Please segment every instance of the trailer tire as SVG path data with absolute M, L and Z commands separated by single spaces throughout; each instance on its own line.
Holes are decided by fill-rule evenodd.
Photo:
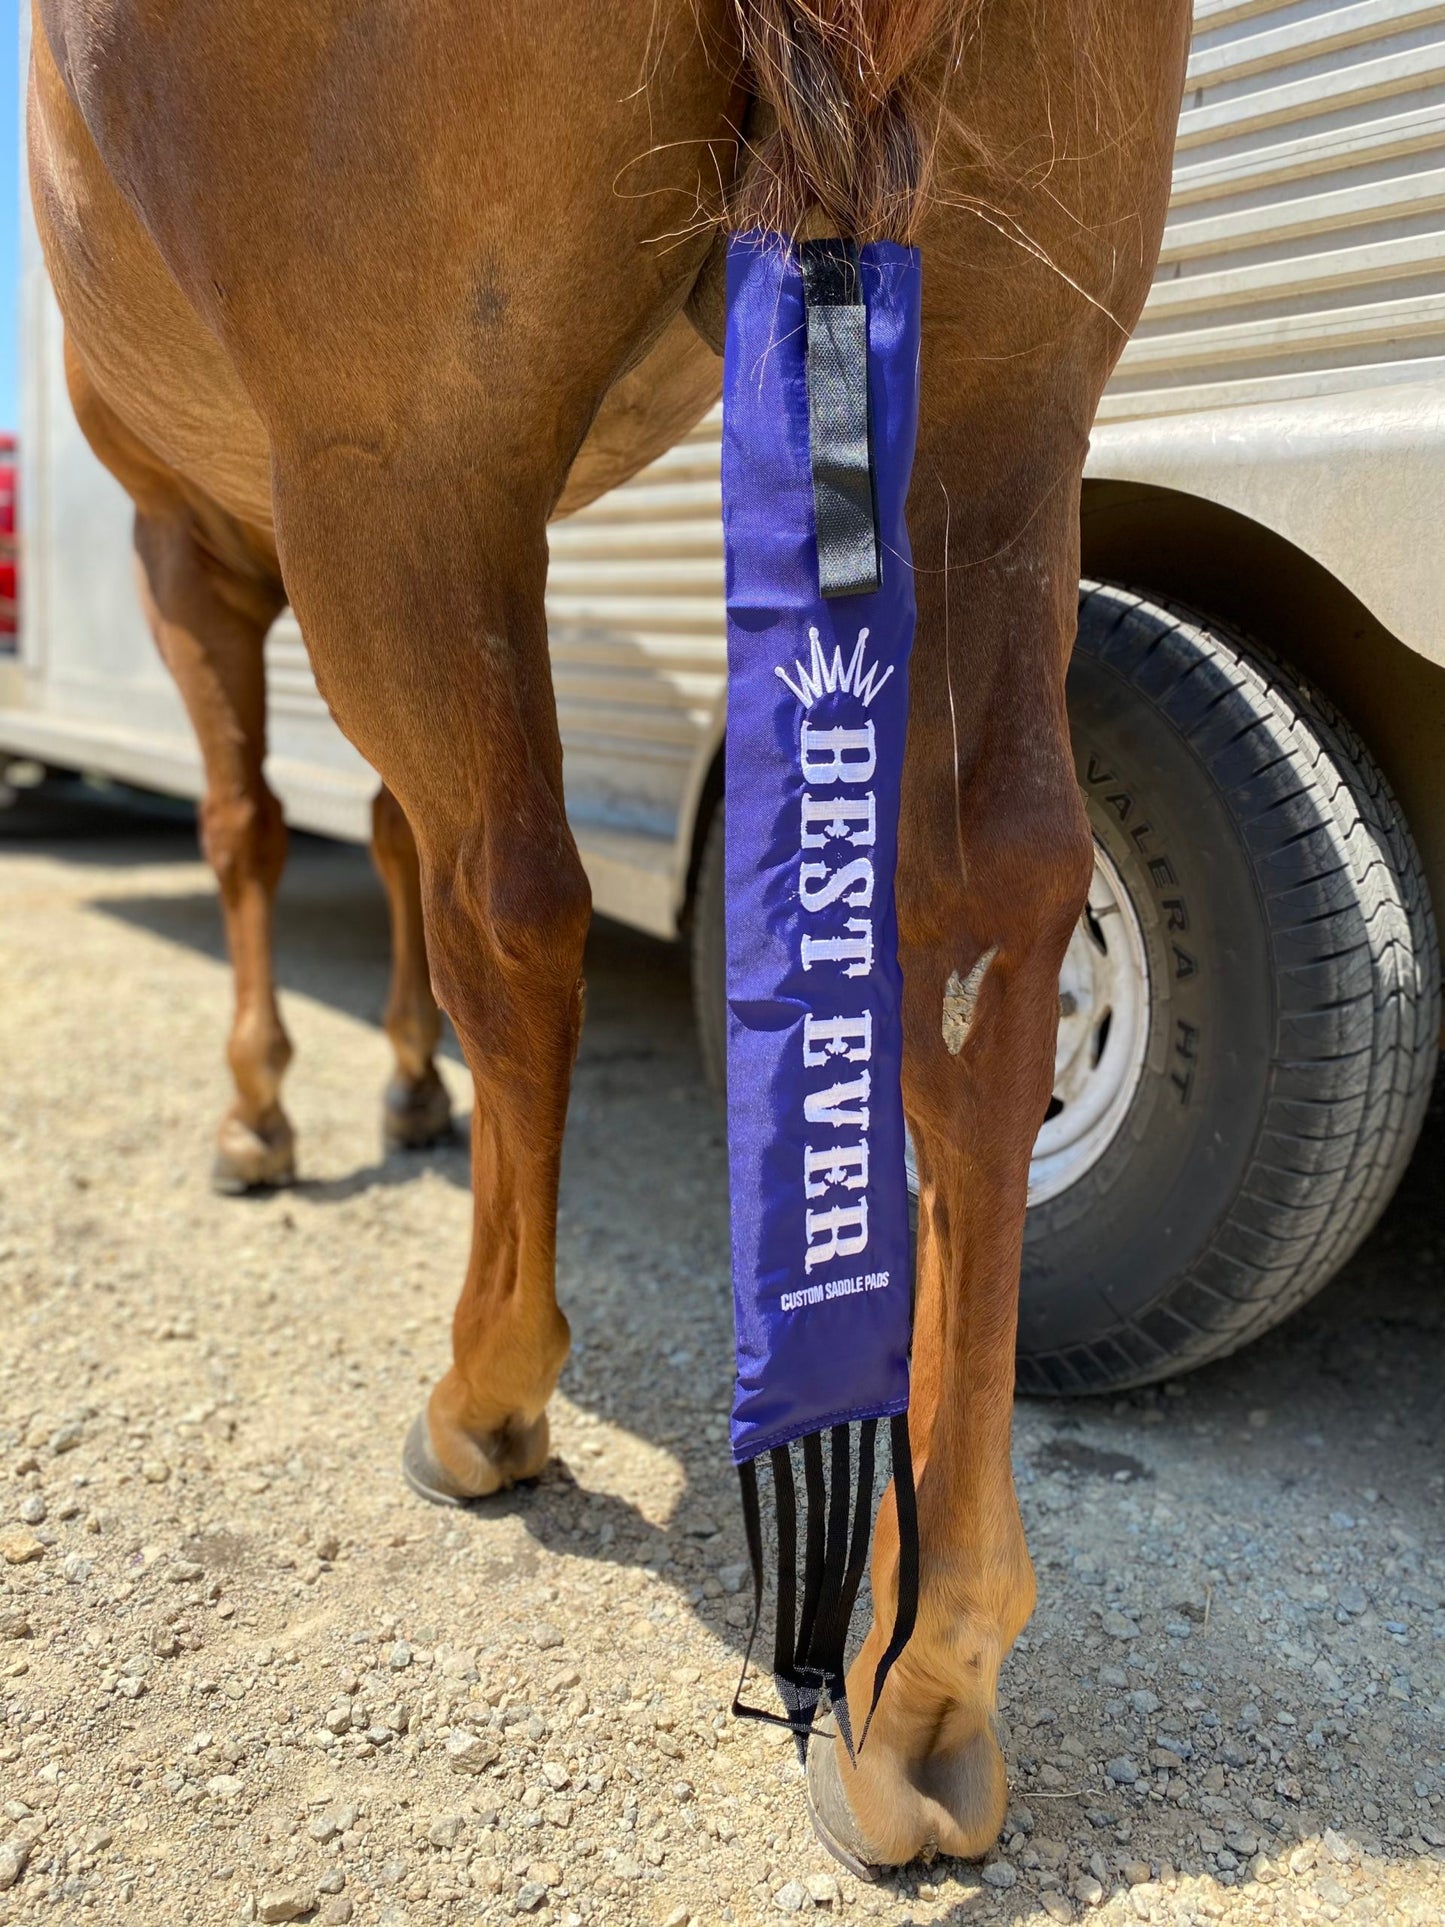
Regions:
M 1142 1005 L 1117 996 L 1070 1019 L 1077 1048 L 1126 1060 L 1080 1115 L 1089 1130 L 1041 1135 L 1032 1170 L 1020 1296 L 1017 1383 L 1025 1393 L 1113 1392 L 1220 1359 L 1283 1319 L 1325 1284 L 1372 1227 L 1401 1177 L 1422 1123 L 1437 1058 L 1440 959 L 1420 857 L 1386 782 L 1359 740 L 1328 703 L 1260 649 L 1215 624 L 1117 588 L 1085 584 L 1068 692 L 1076 767 L 1099 854 L 1092 928 L 1080 922 L 1085 958 L 1112 945 L 1115 994 L 1124 953 L 1138 962 Z M 693 961 L 705 1065 L 720 1085 L 725 1052 L 721 809 L 711 823 L 698 874 Z

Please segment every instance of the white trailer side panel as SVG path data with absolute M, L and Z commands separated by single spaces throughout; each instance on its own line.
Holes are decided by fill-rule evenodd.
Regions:
M 1199 0 L 1170 217 L 1151 302 L 1105 398 L 1087 472 L 1181 490 L 1239 510 L 1314 555 L 1412 649 L 1445 662 L 1445 571 L 1437 566 L 1445 484 L 1445 0 Z M 643 474 L 553 531 L 548 614 L 570 810 L 599 908 L 662 934 L 672 933 L 684 906 L 697 803 L 721 738 L 725 653 L 716 415 Z M 199 768 L 178 703 L 141 630 L 131 590 L 125 503 L 81 446 L 60 385 L 58 324 L 32 240 L 27 276 L 29 405 L 25 428 L 24 648 L 21 669 L 0 667 L 0 743 L 193 792 Z M 289 620 L 271 639 L 273 780 L 298 824 L 362 836 L 373 780 L 329 722 Z

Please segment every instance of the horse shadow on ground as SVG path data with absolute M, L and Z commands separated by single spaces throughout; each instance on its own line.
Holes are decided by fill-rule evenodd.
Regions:
M 1418 1814 L 1421 1796 L 1405 1780 L 1403 1735 L 1426 1747 L 1433 1711 L 1416 1689 L 1329 1687 L 1307 1663 L 1310 1623 L 1342 1586 L 1340 1548 L 1368 1541 L 1405 1580 L 1440 1534 L 1439 1438 L 1445 1429 L 1445 1305 L 1439 1289 L 1445 1194 L 1434 1175 L 1445 1146 L 1445 1103 L 1438 1094 L 1412 1168 L 1381 1224 L 1330 1286 L 1284 1325 L 1237 1355 L 1175 1384 L 1098 1400 L 1019 1401 L 1014 1465 L 1041 1588 L 1038 1612 L 1005 1670 L 1001 1699 L 1013 1787 L 1011 1855 L 1025 1865 L 1033 1842 L 1060 1842 L 1070 1862 L 1103 1868 L 1103 1890 L 1120 1887 L 1129 1856 L 1247 1886 L 1250 1839 L 1275 1859 L 1329 1827 L 1377 1838 L 1394 1813 Z M 541 1480 L 464 1514 L 483 1535 L 489 1518 L 515 1516 L 542 1548 L 655 1570 L 705 1626 L 741 1656 L 751 1611 L 739 1576 L 745 1557 L 725 1439 L 731 1349 L 724 1123 L 697 1059 L 685 952 L 599 921 L 588 944 L 588 1019 L 574 1082 L 558 1226 L 558 1288 L 575 1336 L 561 1389 L 575 1405 L 676 1457 L 685 1484 L 672 1520 L 655 1525 L 624 1499 L 586 1488 L 587 1468 L 555 1461 Z M 299 837 L 277 919 L 280 984 L 375 1024 L 384 1001 L 388 947 L 384 903 L 363 852 Z M 1101 1764 L 1115 1754 L 1150 1755 L 1150 1699 L 1180 1716 L 1191 1748 L 1213 1748 L 1226 1782 L 1238 1775 L 1240 1814 L 1228 1847 L 1219 1810 L 1162 1796 L 1148 1767 L 1131 1786 L 1110 1782 Z M 99 897 L 95 907 L 180 945 L 223 956 L 219 919 L 209 894 Z M 67 826 L 76 861 L 94 862 L 98 842 L 121 864 L 195 860 L 193 833 L 172 821 L 147 829 L 133 817 L 91 840 Z M 1247 1706 L 1292 1719 L 1318 1795 L 1296 1799 L 1288 1731 L 1264 1737 Z M 309 1190 L 322 1200 L 405 1179 L 386 1162 Z M 941 1870 L 920 1866 L 887 1877 L 884 1888 L 904 1908 Z M 466 1153 L 460 1142 L 430 1155 L 453 1183 L 466 1184 Z M 1104 1624 L 1116 1605 L 1136 1612 L 1138 1634 L 1120 1642 Z M 1008 1895 L 1016 1913 L 1044 1920 L 1044 1902 L 1021 1885 Z M 13 845 L 56 851 L 42 819 Z M 1240 1605 L 1271 1618 L 1267 1636 L 1248 1638 Z M 1064 1742 L 1075 1765 L 1061 1776 L 1048 1763 Z M 1409 1629 L 1411 1664 L 1424 1639 Z

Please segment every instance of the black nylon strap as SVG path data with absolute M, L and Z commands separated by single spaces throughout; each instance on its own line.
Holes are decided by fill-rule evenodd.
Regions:
M 827 1500 L 823 1464 L 821 1434 L 813 1433 L 801 1440 L 806 1503 L 805 1525 L 804 1580 L 794 1666 L 806 1665 L 822 1598 Z
M 875 1672 L 871 1706 L 859 1742 L 859 1751 L 864 1745 L 888 1675 L 910 1639 L 916 1622 L 919 1594 L 919 1549 L 916 1495 L 906 1414 L 890 1419 L 890 1443 L 899 1538 L 896 1614 L 891 1638 Z
M 738 1466 L 745 1536 L 753 1582 L 754 1612 L 732 1710 L 734 1715 L 785 1727 L 806 1743 L 824 1689 L 850 1757 L 855 1754 L 847 1699 L 845 1661 L 847 1639 L 871 1541 L 878 1420 L 861 1422 L 856 1476 L 851 1476 L 850 1428 L 842 1423 L 831 1428 L 831 1474 L 825 1481 L 821 1433 L 801 1440 L 806 1494 L 805 1562 L 799 1619 L 797 1498 L 789 1449 L 776 1447 L 769 1454 L 777 1516 L 777 1600 L 773 1657 L 774 1681 L 787 1712 L 781 1715 L 744 1704 L 742 1697 L 760 1625 L 764 1583 L 764 1556 L 756 1459 Z M 875 1671 L 871 1703 L 856 1750 L 861 1751 L 890 1671 L 911 1637 L 917 1616 L 920 1577 L 917 1508 L 906 1415 L 890 1419 L 893 1483 L 899 1535 L 896 1612 L 889 1643 Z
M 754 1610 L 739 1681 L 731 1709 L 735 1717 L 763 1717 L 742 1704 L 742 1695 L 760 1623 L 764 1580 L 760 1509 L 755 1460 L 747 1460 L 738 1465 L 744 1528 L 753 1584 Z
M 779 1690 L 789 1711 L 783 1715 L 745 1704 L 742 1697 L 760 1624 L 764 1579 L 762 1534 L 756 1460 L 743 1461 L 738 1467 L 745 1534 L 754 1586 L 754 1613 L 732 1709 L 734 1716 L 784 1727 L 804 1738 L 811 1727 L 813 1708 L 800 1718 L 793 1660 L 793 1623 L 795 1588 L 796 1533 L 795 1505 L 790 1456 L 785 1448 L 770 1454 L 779 1524 L 778 1620 L 775 1629 L 774 1671 Z
M 835 1650 L 846 1637 L 846 1627 L 839 1628 L 838 1615 L 847 1556 L 851 1492 L 850 1430 L 846 1423 L 831 1427 L 831 1438 L 826 1545 L 820 1585 L 821 1601 L 809 1641 L 800 1643 L 800 1663 L 825 1676 L 831 1670 L 830 1661 Z
M 801 242 L 799 252 L 807 317 L 806 369 L 810 452 L 821 595 L 826 598 L 875 592 L 881 580 L 869 421 L 867 309 L 863 299 L 859 250 L 854 243 L 833 239 Z
M 783 1446 L 770 1451 L 777 1517 L 777 1592 L 773 1668 L 775 1680 L 790 1715 L 794 1715 L 797 1681 L 795 1624 L 797 1580 L 797 1533 L 796 1498 L 790 1451 Z

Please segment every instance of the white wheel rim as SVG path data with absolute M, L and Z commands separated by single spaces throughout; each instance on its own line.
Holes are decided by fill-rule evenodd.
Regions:
M 1031 1206 L 1052 1199 L 1079 1182 L 1106 1152 L 1126 1118 L 1146 1062 L 1149 1027 L 1149 974 L 1142 927 L 1119 873 L 1107 853 L 1096 842 L 1094 867 L 1086 910 L 1075 929 L 1060 972 L 1060 1013 L 1052 1110 L 1036 1138 L 1030 1169 L 1027 1200 Z M 911 1141 L 907 1150 L 908 1182 L 916 1193 L 917 1178 Z

